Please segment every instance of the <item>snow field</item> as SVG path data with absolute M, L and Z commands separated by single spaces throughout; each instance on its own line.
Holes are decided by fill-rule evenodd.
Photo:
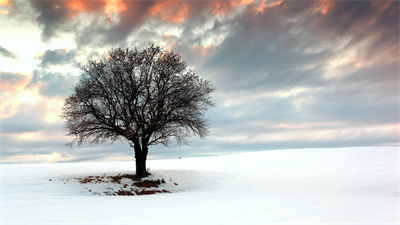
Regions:
M 94 192 L 104 190 L 106 184 L 81 184 L 75 178 L 82 177 L 134 173 L 134 162 L 86 163 L 2 165 L 1 198 L 2 205 L 1 216 L 1 224 L 325 224 L 399 224 L 399 148 L 393 147 L 371 148 L 311 149 L 286 150 L 242 153 L 222 156 L 160 160 L 148 160 L 148 167 L 155 178 L 163 178 L 166 182 L 162 187 L 172 193 L 140 196 L 96 196 Z M 92 188 L 91 193 L 85 188 Z

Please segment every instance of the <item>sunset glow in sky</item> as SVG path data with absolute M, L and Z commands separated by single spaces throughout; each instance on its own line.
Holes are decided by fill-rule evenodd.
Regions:
M 71 140 L 63 129 L 63 121 L 59 118 L 64 99 L 71 94 L 71 90 L 79 78 L 78 65 L 93 59 L 100 59 L 107 50 L 120 47 L 143 48 L 152 42 L 182 55 L 183 59 L 202 77 L 211 81 L 217 89 L 213 96 L 217 107 L 212 108 L 207 115 L 211 124 L 211 133 L 204 141 L 193 137 L 189 146 L 154 147 L 150 148 L 150 158 L 216 154 L 250 150 L 323 147 L 380 146 L 399 146 L 399 33 L 399 1 L 337 1 L 213 0 L 190 1 L 172 0 L 157 1 L 91 0 L 0 0 L 1 28 L 0 32 L 1 82 L 1 146 L 3 163 L 88 161 L 134 160 L 129 144 L 123 143 L 69 149 L 63 145 Z

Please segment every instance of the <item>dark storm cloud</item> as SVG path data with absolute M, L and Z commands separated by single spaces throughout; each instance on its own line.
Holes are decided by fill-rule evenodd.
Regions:
M 0 55 L 4 57 L 16 59 L 14 58 L 17 58 L 17 55 L 11 52 L 5 48 L 4 49 L 1 45 L 0 48 Z
M 41 61 L 41 66 L 42 68 L 46 67 L 50 65 L 62 65 L 69 64 L 75 62 L 74 59 L 76 55 L 76 51 L 72 50 L 68 51 L 67 49 L 57 49 L 55 50 L 49 50 L 45 51 L 44 55 L 40 57 Z

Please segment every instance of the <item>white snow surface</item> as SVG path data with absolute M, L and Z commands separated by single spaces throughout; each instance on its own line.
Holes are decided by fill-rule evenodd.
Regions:
M 399 224 L 399 147 L 365 147 L 363 148 L 315 149 L 302 149 L 241 153 L 221 156 L 158 160 L 149 160 L 147 164 L 154 178 L 163 178 L 166 182 L 162 187 L 172 193 L 135 196 L 114 196 L 100 195 L 106 184 L 81 184 L 75 178 L 91 176 L 114 175 L 127 173 L 134 174 L 135 162 L 35 164 L 1 164 L 1 224 L 174 224 L 380 224 Z

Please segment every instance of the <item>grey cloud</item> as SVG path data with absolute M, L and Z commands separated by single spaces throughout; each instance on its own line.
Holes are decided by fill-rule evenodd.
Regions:
M 16 85 L 20 82 L 27 78 L 27 76 L 22 74 L 18 73 L 5 72 L 1 71 L 1 80 L 3 84 L 7 83 L 8 85 L 12 87 L 12 86 Z
M 372 39 L 371 43 L 364 48 L 369 51 L 364 54 L 372 54 L 376 55 L 389 48 L 399 48 L 398 39 L 399 41 L 399 4 L 394 1 L 335 1 L 332 7 L 321 19 L 314 22 L 316 24 L 318 34 L 325 38 L 334 37 L 340 37 L 344 35 L 350 36 L 352 38 L 348 45 L 356 45 L 369 38 Z
M 398 85 L 396 82 L 398 74 L 399 65 L 377 65 L 370 67 L 363 68 L 345 77 L 334 80 L 323 89 L 316 90 L 312 101 L 307 106 L 307 110 L 314 113 L 315 116 L 319 116 L 325 120 L 339 121 L 354 125 L 363 125 L 394 124 L 398 122 L 398 101 Z
M 68 10 L 64 7 L 60 6 L 61 1 L 31 1 L 32 6 L 34 7 L 39 14 L 37 21 L 43 26 L 42 37 L 42 41 L 48 41 L 54 36 L 55 36 L 60 27 L 68 20 Z
M 38 14 L 39 15 L 35 18 L 42 27 L 42 34 L 41 36 L 43 41 L 47 42 L 51 40 L 51 38 L 59 36 L 59 32 L 67 32 L 74 31 L 79 23 L 77 24 L 72 23 L 72 18 L 79 13 L 67 7 L 69 1 L 57 0 L 48 1 L 44 0 L 30 0 L 31 4 Z M 95 13 L 99 13 L 104 7 L 104 2 L 100 1 L 92 0 L 85 1 L 81 1 L 86 10 Z
M 111 43 L 113 44 L 126 41 L 127 38 L 133 31 L 135 29 L 145 22 L 145 20 L 147 17 L 147 10 L 155 3 L 152 1 L 127 1 L 123 3 L 125 3 L 128 9 L 128 10 L 124 11 L 120 13 L 120 21 L 118 25 L 114 26 L 110 29 L 108 34 L 105 39 L 105 43 Z
M 2 154 L 1 156 L 4 161 L 1 163 L 6 163 L 7 159 L 13 156 L 26 155 L 50 154 L 54 152 L 63 152 L 59 150 L 64 148 L 62 141 L 52 140 L 54 141 L 44 141 L 39 139 L 35 140 L 24 140 L 22 141 L 14 135 L 10 135 L 2 134 L 5 138 L 3 139 L 2 148 Z
M 76 55 L 76 51 L 74 50 L 61 49 L 58 49 L 54 50 L 49 50 L 45 51 L 44 55 L 40 57 L 41 61 L 41 66 L 42 68 L 46 67 L 50 65 L 63 65 L 72 63 L 76 63 L 74 59 Z
M 156 1 L 123 1 L 127 9 L 119 13 L 118 21 L 113 21 L 108 19 L 102 15 L 97 16 L 91 23 L 90 25 L 83 27 L 78 27 L 78 32 L 75 33 L 75 39 L 78 47 L 90 46 L 107 45 L 113 48 L 120 47 L 125 47 L 127 39 L 133 32 L 137 31 L 140 26 L 145 22 L 148 17 L 148 10 Z
M 64 75 L 60 73 L 56 73 L 48 72 L 44 70 L 34 70 L 32 78 L 30 82 L 29 86 L 39 85 L 39 93 L 44 96 L 51 97 L 57 96 L 61 97 L 65 97 L 69 95 L 74 85 L 78 78 L 70 75 Z
M 161 30 L 163 26 L 191 27 L 190 29 L 196 28 L 199 21 L 205 22 L 206 17 L 202 13 L 206 10 L 209 4 L 207 1 L 191 2 L 186 2 L 184 1 L 164 6 L 169 7 L 179 6 L 178 8 L 186 4 L 188 7 L 189 12 L 185 21 L 181 24 L 176 24 L 166 21 L 160 21 L 160 13 L 156 14 L 151 14 L 150 9 L 157 4 L 163 3 L 159 1 L 150 0 L 148 1 L 123 1 L 127 9 L 119 13 L 118 23 L 108 23 L 110 21 L 98 19 L 93 21 L 91 25 L 83 28 L 81 32 L 76 34 L 76 41 L 79 46 L 85 46 L 108 45 L 114 47 L 123 47 L 130 44 L 126 40 L 132 35 L 142 35 L 146 33 L 143 28 L 143 24 L 151 25 L 151 28 L 157 30 Z M 159 40 L 159 34 L 155 36 L 150 36 L 144 39 L 138 36 L 135 41 L 148 43 L 155 40 Z M 149 32 L 155 33 L 153 30 Z
M 108 35 L 106 34 L 110 31 L 108 29 L 103 27 L 104 26 L 103 21 L 97 20 L 93 20 L 90 25 L 82 28 L 80 28 L 79 32 L 75 32 L 75 41 L 77 45 L 78 48 L 88 47 L 92 47 L 93 48 L 101 44 L 103 36 Z
M 127 39 L 141 28 L 143 24 L 152 21 L 152 23 L 163 25 L 163 24 L 174 25 L 169 21 L 162 21 L 164 12 L 170 16 L 174 16 L 169 8 L 174 8 L 179 9 L 184 6 L 188 12 L 184 22 L 178 26 L 192 27 L 201 20 L 206 20 L 205 12 L 209 12 L 213 3 L 208 1 L 190 2 L 183 1 L 165 5 L 161 10 L 167 10 L 157 13 L 151 13 L 150 9 L 157 4 L 162 4 L 162 2 L 153 0 L 147 1 L 122 1 L 127 8 L 119 13 L 117 20 L 111 19 L 104 12 L 105 1 L 89 0 L 81 2 L 86 13 L 91 14 L 85 22 L 77 20 L 76 17 L 82 13 L 78 10 L 74 10 L 68 7 L 68 1 L 58 0 L 51 1 L 39 0 L 31 0 L 31 4 L 39 16 L 34 19 L 42 26 L 42 40 L 46 42 L 59 35 L 63 32 L 69 32 L 75 34 L 75 40 L 79 48 L 87 46 L 109 45 L 113 47 L 121 47 L 126 44 Z M 229 3 L 226 7 L 232 7 Z M 88 25 L 86 21 L 91 21 Z
M 323 124 L 327 122 L 342 124 L 342 127 L 335 128 L 330 125 L 319 127 L 322 131 L 332 129 L 344 130 L 349 127 L 368 127 L 387 124 L 394 124 L 398 122 L 397 113 L 398 84 L 397 80 L 399 65 L 388 54 L 399 45 L 392 42 L 393 46 L 386 44 L 381 34 L 378 42 L 371 43 L 367 49 L 362 49 L 357 52 L 360 59 L 368 59 L 371 64 L 348 74 L 338 74 L 339 78 L 327 79 L 325 75 L 329 68 L 327 61 L 341 56 L 342 52 L 358 46 L 359 42 L 375 35 L 375 31 L 392 34 L 389 40 L 398 40 L 398 34 L 392 30 L 398 30 L 398 20 L 393 13 L 379 14 L 377 21 L 390 21 L 386 18 L 394 18 L 393 22 L 388 22 L 383 26 L 379 26 L 375 23 L 373 29 L 364 29 L 372 12 L 377 13 L 372 9 L 371 2 L 364 2 L 352 4 L 345 2 L 335 2 L 339 8 L 349 6 L 341 15 L 339 10 L 335 8 L 326 18 L 320 19 L 321 15 L 309 13 L 309 7 L 298 6 L 299 2 L 284 2 L 284 7 L 277 9 L 269 9 L 268 14 L 261 14 L 249 8 L 242 15 L 227 22 L 231 24 L 232 32 L 200 68 L 204 74 L 212 74 L 211 79 L 216 82 L 217 94 L 232 94 L 228 99 L 221 99 L 221 103 L 234 102 L 237 96 L 247 101 L 237 100 L 238 105 L 219 109 L 210 116 L 217 130 L 228 132 L 222 136 L 234 135 L 236 132 L 243 132 L 250 136 L 263 132 L 271 132 L 277 129 L 266 126 L 264 130 L 254 130 L 252 125 L 247 126 L 241 123 L 253 124 L 259 121 L 273 123 L 286 123 L 291 124 L 312 122 Z M 367 145 L 375 145 L 395 143 L 395 135 L 380 134 L 373 138 L 362 131 L 360 136 L 344 140 L 340 137 L 327 141 L 294 140 L 291 146 L 284 143 L 271 141 L 262 145 L 276 147 L 293 147 L 336 146 L 354 146 L 360 143 Z M 283 98 L 273 97 L 252 100 L 256 94 L 294 89 L 306 87 L 307 91 L 294 97 Z M 374 60 L 375 50 L 379 50 L 381 59 L 389 58 L 389 64 Z M 340 42 L 349 37 L 353 40 L 343 48 L 338 47 Z M 299 111 L 294 104 L 296 99 L 303 101 Z M 340 25 L 335 25 L 335 20 L 342 15 Z M 233 130 L 231 126 L 238 126 L 238 131 Z M 249 148 L 257 148 L 256 143 Z M 350 63 L 348 70 L 355 65 Z M 398 12 L 398 5 L 394 10 Z M 240 148 L 246 147 L 245 143 Z M 340 69 L 346 69 L 345 65 Z
M 16 54 L 11 52 L 5 48 L 1 46 L 0 47 L 0 55 L 8 58 L 12 58 L 14 59 L 18 58 Z
M 228 90 L 249 89 L 253 90 L 258 86 L 263 86 L 267 89 L 275 88 L 286 89 L 303 86 L 310 87 L 322 87 L 328 84 L 324 76 L 324 71 L 327 67 L 326 61 L 335 57 L 340 57 L 341 52 L 347 50 L 338 48 L 340 41 L 350 35 L 357 35 L 352 39 L 357 40 L 373 36 L 375 30 L 398 30 L 398 20 L 394 20 L 385 27 L 376 27 L 372 30 L 362 28 L 370 16 L 376 11 L 372 9 L 373 2 L 334 2 L 332 12 L 328 11 L 326 17 L 310 13 L 305 5 L 312 6 L 314 2 L 307 2 L 300 7 L 297 2 L 283 2 L 283 7 L 269 9 L 264 13 L 256 12 L 250 8 L 240 16 L 229 21 L 233 30 L 230 37 L 226 38 L 222 44 L 217 48 L 213 56 L 206 61 L 202 68 L 206 72 L 214 74 L 212 79 L 216 81 L 218 86 Z M 370 51 L 357 56 L 362 58 L 373 57 L 375 53 Z M 381 45 L 383 52 L 394 47 Z M 363 30 L 363 35 L 352 32 L 356 29 Z M 350 49 L 357 42 L 351 42 L 346 48 Z M 385 14 L 381 13 L 378 18 L 384 21 Z M 392 40 L 398 40 L 398 35 L 392 35 Z M 331 29 L 338 31 L 332 33 L 324 32 Z M 394 14 L 390 13 L 385 17 L 392 18 Z M 337 19 L 341 25 L 333 25 Z M 376 44 L 371 44 L 372 48 L 377 48 Z M 398 4 L 394 7 L 398 12 Z M 392 10 L 389 6 L 386 10 Z
M 320 69 L 321 70 L 325 63 L 334 53 L 328 49 L 314 53 L 305 51 L 312 43 L 316 45 L 322 42 L 319 39 L 306 34 L 292 34 L 293 29 L 297 29 L 294 23 L 289 26 L 282 20 L 273 19 L 275 22 L 270 26 L 264 24 L 260 27 L 251 21 L 268 21 L 270 17 L 274 17 L 275 14 L 265 16 L 251 11 L 245 13 L 255 15 L 249 16 L 244 15 L 230 22 L 235 29 L 230 37 L 226 38 L 211 58 L 208 59 L 203 68 L 211 73 L 216 71 L 212 78 L 218 83 L 218 86 L 228 90 L 232 90 L 254 88 L 255 82 L 257 86 L 266 85 L 265 88 L 281 88 L 285 89 L 303 85 L 309 86 L 315 83 L 323 83 Z M 263 76 L 262 80 L 256 80 Z
M 146 42 L 147 45 L 149 41 L 160 40 L 159 35 L 153 36 L 143 39 L 140 34 L 144 35 L 144 25 L 149 26 L 153 29 L 151 32 L 162 30 L 166 26 L 171 26 L 180 27 L 190 31 L 205 23 L 208 19 L 205 12 L 209 13 L 210 5 L 213 2 L 205 1 L 192 1 L 188 2 L 184 1 L 166 5 L 160 10 L 166 10 L 161 12 L 152 14 L 150 11 L 153 7 L 163 2 L 150 0 L 151 1 L 123 1 L 127 9 L 119 13 L 118 22 L 110 21 L 98 18 L 92 22 L 90 26 L 82 27 L 80 31 L 75 33 L 78 46 L 87 46 L 108 45 L 114 47 L 124 47 L 132 43 L 127 43 L 128 38 L 132 36 L 136 36 L 135 42 Z M 170 21 L 162 21 L 163 13 L 170 13 L 168 7 L 179 9 L 181 7 L 187 7 L 188 14 L 183 22 L 179 24 L 175 24 Z M 187 36 L 186 32 L 181 36 Z M 196 43 L 191 40 L 192 44 Z M 175 15 L 167 15 L 171 17 Z
M 1 145 L 2 151 L 2 156 L 5 161 L 9 157 L 27 154 L 27 155 L 50 154 L 57 152 L 65 156 L 80 158 L 74 161 L 80 161 L 91 158 L 96 159 L 105 158 L 109 156 L 120 155 L 133 156 L 132 148 L 126 143 L 122 143 L 117 142 L 113 145 L 91 146 L 83 146 L 79 148 L 70 149 L 64 145 L 69 142 L 62 138 L 60 139 L 58 134 L 66 133 L 63 129 L 63 122 L 60 118 L 60 121 L 53 123 L 48 123 L 45 121 L 46 105 L 45 103 L 40 103 L 36 104 L 21 104 L 18 108 L 16 114 L 8 118 L 2 118 L 2 128 L 0 131 L 0 135 L 3 137 Z M 21 134 L 37 132 L 49 138 L 38 137 L 32 136 L 26 139 L 20 137 Z
M 27 132 L 31 132 L 42 131 L 46 130 L 49 131 L 57 131 L 60 124 L 50 125 L 44 122 L 45 111 L 44 110 L 45 108 L 43 104 L 38 104 L 34 105 L 30 104 L 22 104 L 18 106 L 17 113 L 11 117 L 2 119 L 2 133 L 15 133 L 19 134 Z
M 277 130 L 273 127 L 267 127 L 263 130 L 254 130 L 251 125 L 247 126 L 243 123 L 253 124 L 260 120 L 264 122 L 293 124 L 300 123 L 319 123 L 324 124 L 329 120 L 332 124 L 320 127 L 321 131 L 332 129 L 345 129 L 349 126 L 359 127 L 383 124 L 396 123 L 397 74 L 400 67 L 395 63 L 379 66 L 379 62 L 370 59 L 371 65 L 350 74 L 339 74 L 342 78 L 326 79 L 326 73 L 329 69 L 328 61 L 340 57 L 343 52 L 358 46 L 359 42 L 375 35 L 378 30 L 388 34 L 397 29 L 392 24 L 398 25 L 398 21 L 381 26 L 374 25 L 374 29 L 364 29 L 372 11 L 376 13 L 370 2 L 362 2 L 363 6 L 342 2 L 335 2 L 331 12 L 325 15 L 311 12 L 315 2 L 298 2 L 288 1 L 278 7 L 268 8 L 263 14 L 249 7 L 239 16 L 224 20 L 215 20 L 213 27 L 200 33 L 192 31 L 204 24 L 201 20 L 183 25 L 184 31 L 180 37 L 169 37 L 174 49 L 181 53 L 190 64 L 195 65 L 199 74 L 211 80 L 217 87 L 216 95 L 218 108 L 210 111 L 210 118 L 214 127 L 226 137 L 236 133 L 230 128 L 224 129 L 226 125 L 238 126 L 241 132 L 245 132 L 249 135 L 255 135 L 260 132 L 272 132 Z M 375 145 L 395 143 L 394 136 L 377 135 L 374 139 L 365 134 L 349 140 L 342 140 L 337 136 L 335 140 L 323 141 L 295 140 L 288 144 L 273 141 L 259 145 L 253 144 L 250 148 L 265 148 L 269 146 L 274 148 L 291 147 L 301 147 L 336 146 L 356 146 L 358 142 L 367 145 Z M 192 47 L 193 44 L 199 44 L 208 32 L 221 32 L 223 28 L 229 31 L 229 37 L 225 38 L 222 44 L 216 47 L 214 52 L 203 58 L 199 57 Z M 367 49 L 357 49 L 359 59 L 374 58 L 374 50 L 380 50 L 381 56 L 386 57 L 391 46 L 384 43 L 383 34 L 379 39 L 379 43 L 372 42 Z M 255 98 L 259 94 L 278 91 L 289 91 L 298 88 L 307 88 L 306 92 L 287 98 L 271 97 Z M 337 8 L 345 7 L 350 4 L 348 10 L 343 10 L 341 25 L 332 25 L 340 14 Z M 377 21 L 389 21 L 393 13 L 384 14 L 380 13 Z M 356 65 L 351 63 L 339 69 L 349 70 Z M 301 109 L 296 109 L 295 100 L 302 100 Z M 223 107 L 225 103 L 237 101 L 235 106 Z M 344 39 L 351 37 L 348 45 L 341 45 Z M 397 35 L 392 34 L 389 40 L 397 40 Z M 336 122 L 343 127 L 332 127 Z M 246 101 L 235 100 L 236 96 Z M 220 97 L 229 95 L 226 99 Z M 246 143 L 241 148 L 248 147 Z M 214 146 L 219 145 L 213 141 Z
M 45 123 L 46 110 L 45 112 L 46 107 L 45 103 L 29 104 L 23 103 L 17 107 L 17 113 L 11 117 L 7 118 L 2 118 L 2 128 L 0 131 L 2 137 L 2 156 L 6 161 L 7 157 L 28 154 L 34 155 L 39 154 L 50 154 L 56 151 L 64 148 L 64 141 L 57 138 L 48 138 L 44 140 L 40 137 L 32 136 L 27 139 L 21 138 L 21 135 L 28 133 L 38 132 L 46 136 L 51 137 L 58 133 L 62 132 L 62 125 L 61 121 L 53 123 Z

